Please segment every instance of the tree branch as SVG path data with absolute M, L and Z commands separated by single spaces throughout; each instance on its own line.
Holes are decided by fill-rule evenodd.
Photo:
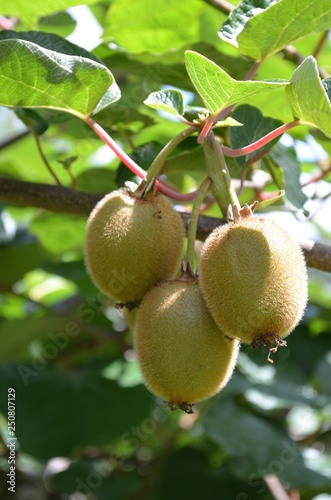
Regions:
M 62 186 L 27 182 L 5 178 L 0 178 L 0 201 L 6 202 L 13 205 L 26 206 L 45 209 L 50 211 L 77 215 L 88 216 L 96 204 L 106 193 L 92 193 L 76 191 Z M 331 273 L 331 245 L 322 244 L 309 240 L 299 241 L 308 266 L 323 271 Z M 217 218 L 200 215 L 198 221 L 197 238 L 203 241 L 216 227 L 226 223 L 224 219 Z M 190 217 L 190 213 L 180 213 L 187 228 Z
M 80 192 L 62 186 L 27 182 L 4 178 L 0 178 L 0 200 L 15 205 L 27 206 L 46 209 L 55 212 L 59 212 L 71 214 L 88 215 L 96 204 L 104 195 L 103 193 L 98 194 L 94 193 Z

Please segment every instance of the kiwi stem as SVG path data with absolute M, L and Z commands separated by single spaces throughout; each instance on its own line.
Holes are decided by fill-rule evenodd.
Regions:
M 280 135 L 284 133 L 292 128 L 301 124 L 300 120 L 295 120 L 289 123 L 284 124 L 264 136 L 256 141 L 244 147 L 237 149 L 232 149 L 226 146 L 222 146 L 223 154 L 230 157 L 238 157 L 246 155 L 253 152 L 267 144 Z
M 90 117 L 87 117 L 85 120 L 86 122 L 92 129 L 102 140 L 106 144 L 107 144 L 121 161 L 135 174 L 140 178 L 143 179 L 146 177 L 146 172 L 131 158 L 123 151 L 120 147 L 109 135 L 103 128 Z
M 147 182 L 151 181 L 153 178 L 157 178 L 160 174 L 166 160 L 169 155 L 177 146 L 181 142 L 186 138 L 193 134 L 193 133 L 197 131 L 196 127 L 191 126 L 178 134 L 169 141 L 166 145 L 160 152 L 153 161 L 147 173 L 147 177 L 146 178 Z
M 146 179 L 146 173 L 136 162 L 126 154 L 101 126 L 97 123 L 89 116 L 84 118 L 84 120 L 91 128 L 101 139 L 103 142 L 109 146 L 120 160 L 137 176 L 142 179 Z M 156 189 L 166 195 L 172 199 L 177 201 L 188 202 L 193 200 L 195 196 L 195 192 L 184 194 L 178 192 L 163 184 L 156 180 Z
M 192 270 L 194 270 L 195 253 L 195 244 L 200 208 L 206 195 L 211 187 L 212 183 L 211 178 L 206 178 L 202 183 L 199 188 L 192 207 L 192 211 L 188 225 L 188 229 L 187 258 L 187 262 L 191 267 Z
M 233 207 L 235 206 L 240 212 L 240 204 L 234 188 L 231 183 L 231 179 L 225 160 L 221 145 L 216 139 L 212 131 L 210 131 L 207 136 L 205 141 L 202 144 L 207 166 L 208 174 L 213 183 L 213 194 L 221 210 L 224 217 L 227 217 L 229 206 Z

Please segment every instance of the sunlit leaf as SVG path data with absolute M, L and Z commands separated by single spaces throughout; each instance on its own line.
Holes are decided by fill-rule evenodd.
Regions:
M 326 82 L 326 88 L 323 84 L 319 76 L 316 60 L 312 56 L 308 56 L 295 71 L 286 90 L 293 115 L 295 118 L 319 128 L 326 136 L 331 137 L 331 104 L 327 92 L 329 81 Z
M 199 12 L 203 6 L 199 0 L 159 0 L 154 0 L 152 6 L 144 0 L 137 0 L 128 4 L 127 0 L 118 0 L 111 4 L 107 16 L 107 22 L 104 35 L 126 50 L 133 53 L 146 52 L 162 53 L 184 45 L 194 43 L 199 40 Z
M 12 39 L 0 41 L 0 82 L 1 86 L 0 105 L 11 107 L 48 108 L 66 111 L 82 118 L 94 111 L 98 111 L 119 98 L 119 90 L 110 71 L 104 66 L 92 60 L 77 56 L 70 56 L 46 49 L 34 43 L 21 40 Z
M 252 96 L 266 93 L 284 86 L 288 84 L 286 80 L 264 81 L 238 81 L 233 79 L 222 69 L 212 61 L 194 51 L 186 51 L 185 54 L 186 67 L 191 80 L 209 111 L 216 114 L 229 105 L 242 102 Z
M 241 53 L 256 60 L 260 60 L 277 52 L 294 41 L 313 33 L 328 30 L 331 26 L 331 8 L 329 0 L 281 0 L 277 2 L 249 0 L 239 6 L 237 10 L 232 13 L 229 21 L 221 28 L 220 37 L 238 47 Z
M 56 11 L 60 11 L 76 5 L 80 5 L 83 1 L 79 0 L 56 0 L 56 2 L 52 1 L 38 0 L 31 1 L 21 0 L 17 0 L 13 1 L 5 1 L 3 6 L 2 4 L 2 14 L 5 15 L 14 16 L 20 19 L 21 23 L 27 26 L 35 26 L 34 22 L 36 18 L 50 14 Z M 96 3 L 96 0 L 84 0 L 85 5 Z

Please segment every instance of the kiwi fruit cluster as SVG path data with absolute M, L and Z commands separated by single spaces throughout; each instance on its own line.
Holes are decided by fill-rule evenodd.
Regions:
M 199 278 L 196 277 L 189 266 L 181 265 L 185 238 L 184 227 L 180 216 L 165 197 L 143 182 L 139 187 L 125 187 L 106 196 L 98 203 L 88 219 L 85 250 L 87 270 L 96 286 L 122 307 L 133 334 L 136 354 L 145 384 L 150 391 L 162 399 L 173 409 L 179 408 L 191 414 L 193 404 L 211 397 L 225 386 L 233 373 L 241 343 L 250 344 L 254 347 L 269 347 L 269 355 L 285 343 L 284 338 L 295 328 L 302 316 L 307 302 L 307 273 L 303 255 L 298 245 L 285 231 L 272 221 L 254 216 L 251 210 L 242 210 L 239 216 L 227 224 L 216 228 L 204 242 L 200 257 Z

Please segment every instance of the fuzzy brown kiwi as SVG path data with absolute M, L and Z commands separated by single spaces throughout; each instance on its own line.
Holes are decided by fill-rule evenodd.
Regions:
M 166 282 L 151 289 L 142 302 L 138 310 L 135 326 L 135 347 L 140 368 L 147 388 L 153 393 L 164 400 L 173 410 L 179 408 L 189 413 L 192 412 L 192 404 L 211 397 L 226 385 L 233 372 L 239 349 L 239 341 L 227 339 L 215 324 L 205 304 L 197 279 L 185 280 L 180 279 Z
M 200 282 L 207 305 L 215 321 L 230 337 L 239 338 L 242 342 L 250 344 L 254 347 L 267 347 L 285 344 L 282 340 L 293 330 L 302 317 L 307 301 L 307 273 L 304 258 L 299 246 L 286 232 L 273 221 L 253 216 L 248 216 L 215 229 L 209 236 L 203 246 L 200 258 Z
M 85 257 L 87 269 L 95 285 L 104 293 L 118 303 L 123 304 L 134 304 L 141 301 L 148 290 L 159 282 L 174 277 L 179 269 L 183 250 L 185 233 L 182 219 L 166 198 L 152 189 L 142 196 L 138 196 L 125 187 L 106 195 L 96 206 L 91 213 L 87 223 L 85 251 Z

